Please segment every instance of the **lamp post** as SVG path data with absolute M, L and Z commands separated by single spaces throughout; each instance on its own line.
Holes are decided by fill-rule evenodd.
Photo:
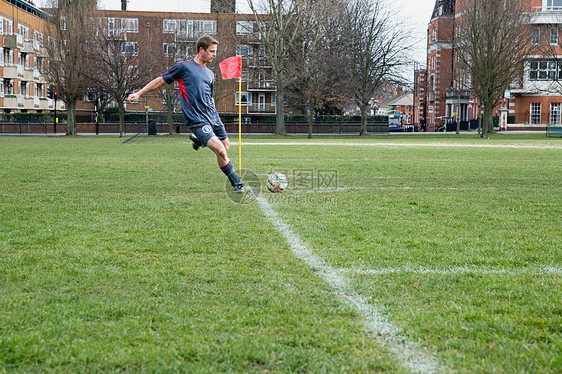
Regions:
M 53 93 L 54 103 L 54 132 L 56 135 L 57 131 L 56 126 L 58 122 L 57 113 L 57 93 L 55 89 Z

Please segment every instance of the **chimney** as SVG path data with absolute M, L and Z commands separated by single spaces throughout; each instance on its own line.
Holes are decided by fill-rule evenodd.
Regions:
M 127 4 L 128 0 L 121 0 L 121 10 L 126 11 L 127 9 Z
M 211 13 L 225 13 L 234 14 L 236 11 L 236 0 L 211 0 L 211 10 L 210 8 Z

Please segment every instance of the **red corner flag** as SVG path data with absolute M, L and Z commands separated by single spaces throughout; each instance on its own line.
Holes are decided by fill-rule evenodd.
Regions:
M 219 65 L 221 73 L 223 79 L 241 78 L 242 64 L 242 56 L 233 56 L 222 61 Z

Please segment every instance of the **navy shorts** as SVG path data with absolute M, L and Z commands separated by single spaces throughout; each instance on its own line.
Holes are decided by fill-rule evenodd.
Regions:
M 197 138 L 200 143 L 204 146 L 206 146 L 208 141 L 215 135 L 220 140 L 224 140 L 228 138 L 228 137 L 223 124 L 211 125 L 204 123 L 195 124 L 189 125 L 191 131 Z

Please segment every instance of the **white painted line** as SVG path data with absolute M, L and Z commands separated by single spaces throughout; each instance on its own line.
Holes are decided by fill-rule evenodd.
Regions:
M 391 267 L 370 269 L 358 268 L 339 269 L 340 274 L 380 275 L 393 274 L 430 274 L 445 275 L 464 274 L 487 275 L 558 275 L 562 275 L 562 268 L 549 266 L 551 267 L 537 268 L 529 268 L 507 269 L 503 268 L 493 269 L 485 269 L 473 267 L 454 267 L 442 269 L 430 268 L 401 267 L 395 268 Z
M 437 361 L 417 343 L 408 341 L 387 319 L 368 299 L 355 292 L 345 277 L 307 247 L 283 220 L 279 216 L 264 197 L 260 196 L 255 198 L 267 218 L 286 240 L 295 256 L 304 262 L 333 288 L 339 298 L 358 312 L 364 319 L 365 329 L 370 337 L 394 354 L 402 365 L 408 368 L 415 373 L 434 373 L 438 371 Z
M 470 144 L 448 143 L 382 143 L 384 142 L 366 143 L 340 142 L 242 142 L 243 146 L 260 145 L 264 145 L 303 146 L 342 146 L 365 147 L 452 147 L 485 148 L 517 148 L 540 149 L 555 149 L 562 150 L 562 146 L 553 144 L 538 145 L 528 144 Z M 238 142 L 232 142 L 230 146 L 237 146 Z

